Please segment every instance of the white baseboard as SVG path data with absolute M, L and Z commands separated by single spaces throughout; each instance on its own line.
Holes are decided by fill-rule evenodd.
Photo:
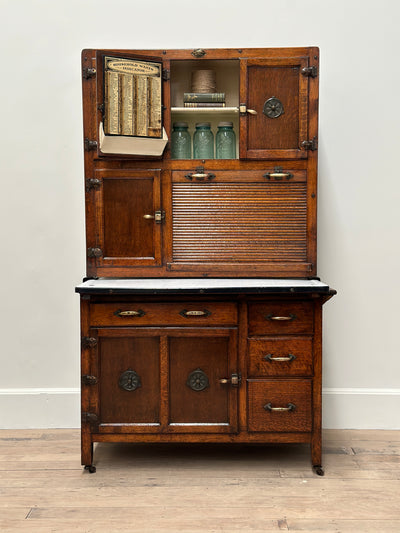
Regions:
M 0 429 L 13 429 L 80 428 L 80 390 L 75 388 L 60 388 L 32 389 L 25 388 L 21 389 L 0 389 Z M 400 429 L 400 389 L 342 388 L 324 388 L 323 393 L 323 427 L 328 429 Z

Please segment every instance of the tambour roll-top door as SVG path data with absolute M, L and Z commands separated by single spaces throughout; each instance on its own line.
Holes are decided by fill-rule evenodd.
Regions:
M 173 263 L 198 263 L 207 264 L 214 263 L 237 264 L 283 262 L 307 262 L 307 184 L 305 171 L 271 172 L 254 171 L 230 172 L 217 172 L 215 178 L 201 182 L 185 180 L 184 173 L 175 172 L 172 190 L 173 220 Z

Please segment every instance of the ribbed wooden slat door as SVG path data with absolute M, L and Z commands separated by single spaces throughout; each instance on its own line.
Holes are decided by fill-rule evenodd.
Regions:
M 177 176 L 173 181 L 173 263 L 203 264 L 218 263 L 230 264 L 244 263 L 299 262 L 303 263 L 307 261 L 307 188 L 305 171 L 299 171 L 289 180 L 276 181 L 267 179 L 260 173 L 253 172 L 245 173 L 241 177 L 224 172 L 219 173 L 213 181 L 195 182 L 182 181 L 182 176 Z

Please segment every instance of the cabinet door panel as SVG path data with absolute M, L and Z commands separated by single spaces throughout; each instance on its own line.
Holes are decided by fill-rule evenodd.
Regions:
M 160 370 L 159 337 L 155 336 L 139 337 L 141 336 L 110 337 L 104 336 L 99 337 L 99 385 L 100 425 L 139 424 L 145 432 L 145 425 L 159 425 L 160 393 Z
M 294 58 L 271 59 L 261 60 L 244 60 L 242 67 L 242 79 L 241 100 L 246 103 L 247 108 L 255 112 L 241 117 L 241 158 L 307 158 L 307 152 L 301 146 L 302 141 L 307 140 L 308 104 L 308 78 L 302 75 L 302 69 L 308 65 L 308 58 Z
M 97 241 L 102 254 L 98 261 L 98 266 L 152 266 L 161 264 L 161 224 L 156 223 L 155 212 L 161 208 L 160 182 L 160 171 L 137 171 L 131 172 L 105 171 L 97 173 L 102 183 L 96 194 L 96 208 Z
M 169 425 L 170 429 L 181 432 L 194 431 L 221 432 L 231 432 L 236 430 L 237 424 L 237 389 L 228 384 L 221 384 L 220 379 L 229 378 L 232 373 L 237 371 L 236 364 L 236 332 L 228 330 L 225 334 L 213 335 L 205 333 L 201 335 L 187 337 L 183 336 L 169 337 L 169 356 L 170 374 L 169 378 L 170 404 Z

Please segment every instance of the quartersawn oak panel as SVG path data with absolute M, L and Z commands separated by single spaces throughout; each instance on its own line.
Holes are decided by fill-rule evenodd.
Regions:
M 312 427 L 312 380 L 248 380 L 248 431 L 255 431 L 289 432 L 296 431 L 304 432 L 311 431 Z M 295 405 L 294 411 L 269 411 L 263 407 L 270 402 L 273 407 L 286 407 L 291 403 Z

